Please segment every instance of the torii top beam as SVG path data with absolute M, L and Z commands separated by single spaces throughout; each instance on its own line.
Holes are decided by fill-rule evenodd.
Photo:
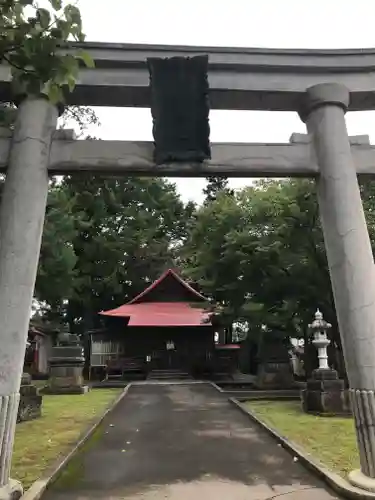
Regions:
M 211 109 L 299 111 L 305 89 L 320 83 L 333 82 L 344 84 L 351 93 L 350 111 L 375 109 L 375 49 L 312 50 L 296 49 L 270 49 L 164 46 L 85 42 L 81 44 L 75 43 L 72 50 L 83 47 L 96 61 L 96 69 L 81 68 L 77 89 L 68 97 L 70 104 L 98 106 L 131 107 L 149 107 L 149 76 L 146 62 L 148 57 L 193 56 L 206 53 L 209 57 L 209 77 Z M 0 65 L 0 101 L 10 100 L 10 74 L 8 66 Z

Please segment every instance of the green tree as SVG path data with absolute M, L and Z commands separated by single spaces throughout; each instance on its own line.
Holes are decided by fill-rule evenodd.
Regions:
M 59 126 L 58 128 L 62 129 L 73 128 L 76 134 L 77 138 L 94 139 L 94 137 L 87 135 L 87 129 L 92 126 L 100 127 L 100 122 L 95 110 L 89 107 L 85 106 L 66 106 L 65 110 L 59 121 Z
M 225 250 L 228 243 L 228 237 L 232 232 L 234 227 L 238 229 L 243 226 L 242 212 L 236 198 L 221 193 L 218 197 L 209 204 L 201 207 L 195 214 L 195 222 L 190 229 L 189 238 L 183 250 L 185 266 L 185 273 L 198 283 L 201 291 L 223 306 L 234 308 L 237 300 L 241 305 L 243 301 L 239 296 L 235 297 L 230 292 L 233 282 L 237 282 L 239 274 L 239 261 L 232 259 L 232 255 Z M 239 288 L 236 287 L 236 294 Z
M 64 235 L 70 234 L 70 240 L 67 245 L 69 252 L 73 252 L 76 260 L 67 279 L 71 284 L 71 289 L 64 285 L 58 286 L 60 301 L 56 311 L 65 314 L 71 326 L 77 331 L 91 327 L 99 320 L 98 311 L 117 306 L 145 288 L 167 267 L 175 265 L 182 245 L 187 237 L 187 228 L 192 209 L 191 205 L 185 206 L 181 201 L 173 185 L 162 179 L 114 178 L 106 178 L 99 176 L 79 175 L 65 178 L 60 187 L 60 210 L 69 218 L 69 225 Z M 41 298 L 51 305 L 55 299 L 56 292 L 49 296 L 49 289 L 45 288 L 45 294 Z M 51 273 L 52 264 L 43 277 L 46 281 Z M 70 264 L 74 261 L 70 258 L 63 261 Z
M 205 196 L 204 204 L 207 204 L 213 201 L 217 198 L 219 194 L 233 195 L 234 191 L 229 188 L 228 178 L 224 177 L 216 176 L 210 176 L 206 178 L 207 184 L 205 188 L 203 189 L 203 193 Z
M 262 331 L 262 325 L 267 325 L 263 336 L 275 331 L 287 336 L 304 337 L 307 341 L 307 326 L 312 320 L 317 306 L 324 312 L 325 319 L 333 325 L 330 335 L 335 356 L 330 359 L 340 371 L 344 373 L 341 344 L 319 216 L 317 198 L 314 180 L 286 180 L 280 181 L 273 180 L 261 181 L 237 193 L 235 197 L 220 196 L 213 202 L 196 213 L 196 224 L 185 247 L 185 272 L 198 282 L 204 291 L 222 303 L 231 318 L 246 321 L 255 337 Z M 373 181 L 366 180 L 361 183 L 362 197 L 370 236 L 374 249 L 375 245 L 375 185 Z M 315 348 L 312 359 L 316 359 Z
M 5 63 L 9 65 L 12 73 L 13 94 L 18 97 L 28 95 L 45 95 L 56 104 L 64 102 L 65 91 L 73 91 L 78 76 L 80 59 L 88 66 L 93 67 L 93 62 L 90 56 L 84 51 L 76 51 L 76 53 L 64 53 L 63 49 L 68 47 L 71 40 L 84 42 L 85 36 L 82 30 L 82 22 L 79 9 L 73 3 L 67 3 L 62 0 L 49 0 L 47 8 L 39 6 L 37 0 L 0 0 L 0 63 Z
M 16 104 L 26 96 L 45 96 L 53 103 L 62 105 L 66 92 L 73 91 L 78 75 L 80 61 L 93 68 L 93 61 L 87 53 L 81 50 L 67 53 L 71 41 L 84 41 L 80 11 L 76 6 L 63 0 L 49 0 L 44 7 L 40 7 L 37 0 L 0 0 L 0 64 L 8 64 L 12 74 L 12 94 L 9 99 L 14 98 Z M 56 309 L 59 294 L 67 291 L 75 258 L 69 245 L 72 227 L 64 212 L 60 213 L 58 209 L 61 205 L 61 192 L 52 180 L 47 209 L 47 216 L 41 252 L 41 260 L 36 287 L 37 295 L 43 298 L 47 294 L 45 290 L 50 289 L 48 295 L 51 303 Z M 74 117 L 81 131 L 90 120 L 94 121 L 94 116 L 89 108 L 81 108 L 71 107 L 65 114 L 66 118 Z M 17 111 L 14 102 L 0 104 L 0 125 L 12 129 Z M 0 195 L 4 178 L 0 177 Z
M 317 306 L 323 309 L 328 320 L 334 323 L 335 317 L 332 297 L 314 187 L 313 182 L 296 180 L 276 181 L 271 180 L 259 182 L 234 196 L 219 196 L 216 201 L 201 209 L 197 215 L 197 223 L 184 251 L 193 256 L 186 260 L 186 272 L 196 279 L 207 293 L 224 305 L 228 315 L 233 319 L 246 321 L 254 335 L 258 336 L 263 324 L 267 326 L 266 331 L 282 333 L 286 336 L 303 336 Z
M 66 193 L 55 179 L 51 179 L 49 189 L 39 263 L 34 295 L 35 299 L 46 306 L 40 313 L 47 313 L 50 319 L 60 319 L 63 309 L 63 298 L 70 295 L 73 289 L 73 280 L 75 273 L 76 256 L 72 245 L 72 241 L 76 232 L 74 221 L 70 215 L 71 201 L 67 199 Z M 0 177 L 0 201 L 4 178 Z
M 34 296 L 40 301 L 48 305 L 44 311 L 50 320 L 59 320 L 64 312 L 64 298 L 71 296 L 76 272 L 75 268 L 77 261 L 72 242 L 77 235 L 77 231 L 74 219 L 70 215 L 72 208 L 72 200 L 68 198 L 67 194 L 62 187 L 53 180 L 50 185 L 43 236 Z
M 40 315 L 50 322 L 60 322 L 66 308 L 64 298 L 71 296 L 73 290 L 74 278 L 76 274 L 75 267 L 77 261 L 72 242 L 77 233 L 77 228 L 70 214 L 72 209 L 72 199 L 69 199 L 61 183 L 52 178 L 50 182 L 40 257 L 34 295 L 38 302 L 43 305 Z M 78 131 L 79 136 L 83 136 L 90 125 L 98 125 L 99 121 L 93 109 L 87 107 L 69 106 L 65 110 L 60 122 L 60 127 L 64 129 L 64 125 L 68 125 Z M 13 104 L 7 104 L 2 108 L 8 110 L 0 116 L 0 125 L 12 129 L 17 110 Z M 0 176 L 0 198 L 4 180 L 4 176 Z

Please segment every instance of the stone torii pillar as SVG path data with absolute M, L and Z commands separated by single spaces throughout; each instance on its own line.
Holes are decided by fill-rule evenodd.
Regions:
M 28 98 L 21 103 L 18 111 L 9 159 L 9 165 L 2 195 L 0 214 L 0 315 L 1 327 L 0 370 L 0 500 L 15 500 L 22 495 L 22 487 L 20 483 L 10 479 L 10 471 L 15 428 L 19 399 L 19 391 L 23 367 L 28 328 L 42 236 L 48 190 L 48 167 L 52 137 L 55 130 L 58 116 L 58 109 L 45 98 Z
M 360 457 L 361 470 L 351 472 L 348 479 L 355 485 L 366 490 L 375 491 L 375 289 L 375 268 L 371 245 L 364 214 L 355 167 L 353 162 L 345 120 L 345 112 L 349 104 L 350 94 L 344 86 L 333 83 L 315 85 L 307 90 L 301 118 L 306 122 L 308 131 L 311 136 L 320 173 L 317 179 L 317 189 L 320 213 L 338 321 L 350 387 L 351 402 L 354 414 Z

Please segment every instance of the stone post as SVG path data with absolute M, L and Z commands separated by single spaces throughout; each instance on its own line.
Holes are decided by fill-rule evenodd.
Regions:
M 38 264 L 48 190 L 48 179 L 47 170 L 52 136 L 56 128 L 58 109 L 43 98 L 28 98 L 21 103 L 18 112 L 12 142 L 7 174 L 2 195 L 0 214 L 0 308 L 1 330 L 0 367 L 0 500 L 18 499 L 22 492 L 22 486 L 16 481 L 10 480 L 10 469 L 15 428 L 19 399 L 19 395 L 33 294 Z
M 375 400 L 374 396 L 375 384 L 375 267 L 354 164 L 351 153 L 344 115 L 350 100 L 349 92 L 344 86 L 334 83 L 318 84 L 308 89 L 301 117 L 306 123 L 311 138 L 320 172 L 317 182 L 317 189 L 320 213 L 337 315 L 350 387 L 350 393 L 356 427 L 360 455 L 361 471 L 350 472 L 349 479 L 356 486 L 375 492 Z

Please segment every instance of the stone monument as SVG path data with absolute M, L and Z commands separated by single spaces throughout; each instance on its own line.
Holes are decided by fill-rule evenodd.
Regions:
M 273 334 L 271 339 L 266 339 L 261 349 L 259 355 L 260 361 L 257 373 L 257 379 L 256 384 L 258 388 L 266 390 L 285 389 L 291 389 L 294 385 L 294 379 L 290 360 L 288 350 L 285 344 L 282 336 L 278 336 L 277 333 Z
M 309 325 L 309 329 L 313 334 L 313 340 L 312 342 L 318 351 L 319 367 L 313 371 L 311 379 L 307 381 L 306 388 L 301 391 L 302 408 L 305 412 L 323 415 L 344 414 L 350 414 L 350 403 L 348 391 L 345 390 L 345 384 L 343 380 L 339 379 L 337 371 L 329 367 L 328 360 L 327 348 L 330 342 L 327 336 L 327 332 L 332 326 L 324 320 L 321 312 L 317 310 L 313 323 Z
M 21 381 L 20 390 L 20 400 L 18 408 L 17 419 L 17 423 L 21 422 L 35 419 L 41 417 L 42 405 L 42 396 L 39 392 L 38 388 L 32 384 L 31 376 L 27 373 L 23 373 Z
M 83 375 L 82 375 L 85 359 L 84 354 L 84 350 L 77 335 L 66 333 L 60 333 L 58 337 L 58 345 L 52 348 L 52 354 L 49 360 L 50 368 L 50 376 L 48 384 L 44 391 L 49 394 L 82 394 L 88 392 L 88 386 L 84 385 Z

